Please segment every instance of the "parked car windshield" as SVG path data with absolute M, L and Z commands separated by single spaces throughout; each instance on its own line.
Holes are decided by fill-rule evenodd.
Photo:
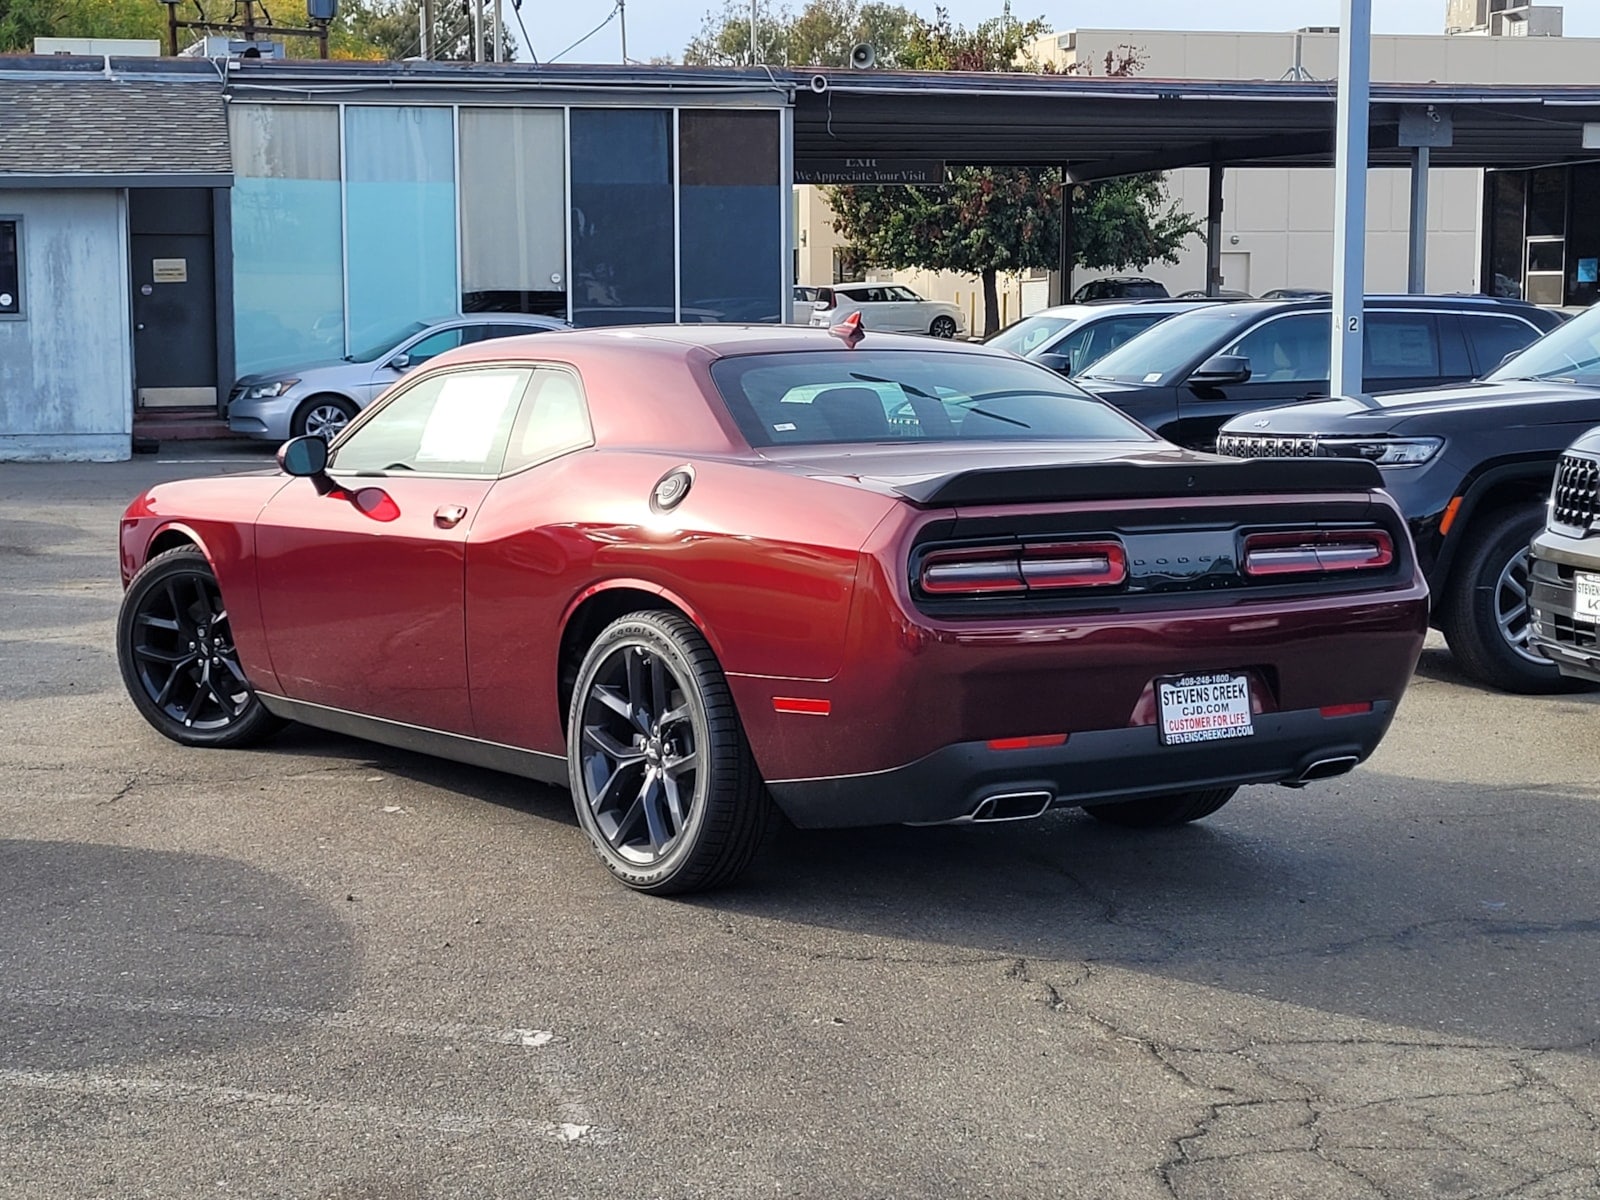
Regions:
M 1493 382 L 1513 380 L 1569 380 L 1588 383 L 1600 381 L 1600 307 L 1591 309 L 1553 330 L 1528 346 L 1488 375 L 1487 380 Z
M 1096 363 L 1085 378 L 1138 383 L 1168 383 L 1170 376 L 1189 367 L 1212 346 L 1224 344 L 1240 329 L 1261 316 L 1259 309 L 1243 309 L 1228 304 L 1195 310 L 1169 318 L 1110 352 Z
M 430 327 L 425 322 L 414 321 L 365 349 L 346 356 L 346 361 L 363 363 L 375 361 L 389 353 L 402 342 Z
M 1073 324 L 1077 318 L 1039 315 L 1034 315 L 1023 319 L 999 332 L 987 340 L 985 344 L 1020 355 L 1025 355 L 1048 342 L 1059 333 Z
M 838 443 L 972 440 L 1153 440 L 1149 433 L 1116 410 L 1045 369 L 1020 360 L 970 354 L 856 350 L 728 357 L 715 363 L 710 371 L 721 397 L 750 444 L 755 447 Z

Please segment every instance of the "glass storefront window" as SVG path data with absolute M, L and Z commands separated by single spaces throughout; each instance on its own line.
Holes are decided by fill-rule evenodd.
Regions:
M 573 321 L 580 326 L 673 322 L 676 318 L 676 305 L 672 149 L 672 112 L 663 110 L 574 109 L 570 116 L 572 279 L 571 284 Z
M 744 323 L 782 321 L 782 220 L 779 169 L 779 122 L 776 112 L 684 110 L 679 113 L 681 268 L 681 298 L 685 314 L 707 314 L 703 319 Z
M 231 198 L 234 284 L 236 370 L 241 375 L 323 359 L 337 358 L 345 353 L 338 110 L 334 106 L 236 103 L 228 107 L 235 177 Z
M 1518 299 L 1522 297 L 1523 287 L 1526 188 L 1527 176 L 1521 172 L 1492 172 L 1487 175 L 1489 240 L 1488 277 L 1483 282 L 1483 290 L 1488 294 L 1504 298 Z
M 458 310 L 456 231 L 455 153 L 452 110 L 441 107 L 397 106 L 352 106 L 346 109 L 346 186 L 347 268 L 349 275 L 349 337 L 352 344 L 366 344 L 386 330 L 413 321 L 451 315 Z
M 1547 237 L 1564 237 L 1566 232 L 1567 170 L 1560 168 L 1549 168 L 1531 172 L 1529 178 L 1526 236 L 1530 238 Z
M 1600 164 L 1592 163 L 1571 167 L 1571 194 L 1573 198 L 1567 241 L 1566 303 L 1573 305 L 1590 305 L 1600 298 Z
M 565 123 L 561 109 L 464 107 L 459 113 L 461 182 L 462 312 L 530 312 L 565 317 L 567 308 L 566 264 Z

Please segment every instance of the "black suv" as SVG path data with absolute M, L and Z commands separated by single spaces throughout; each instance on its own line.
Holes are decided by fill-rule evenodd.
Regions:
M 1327 299 L 1285 302 L 1230 302 L 1177 315 L 1116 348 L 1074 381 L 1174 442 L 1195 448 L 1210 448 L 1223 421 L 1250 410 L 1329 395 L 1332 304 Z M 1473 296 L 1374 296 L 1367 299 L 1363 393 L 1422 389 L 1478 377 L 1561 322 L 1561 314 L 1521 302 Z
M 1578 435 L 1600 422 L 1600 310 L 1597 306 L 1512 357 L 1477 384 L 1369 398 L 1341 399 L 1262 410 L 1237 417 L 1222 426 L 1217 451 L 1239 457 L 1350 457 L 1367 459 L 1382 468 L 1385 485 L 1406 514 L 1433 596 L 1433 624 L 1443 631 L 1462 669 L 1482 682 L 1517 692 L 1554 691 L 1562 686 L 1556 667 L 1530 647 L 1529 541 L 1543 524 L 1557 460 Z

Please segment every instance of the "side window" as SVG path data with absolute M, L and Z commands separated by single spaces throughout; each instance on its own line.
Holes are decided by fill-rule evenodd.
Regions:
M 1509 353 L 1522 350 L 1540 335 L 1524 321 L 1500 315 L 1464 313 L 1461 319 L 1475 359 L 1477 374 L 1481 376 L 1493 371 Z M 3 243 L 0 243 L 0 263 L 3 263 Z
M 1091 364 L 1141 333 L 1159 320 L 1159 316 L 1129 316 L 1109 319 L 1095 324 L 1091 328 L 1087 344 L 1083 348 L 1081 363 L 1078 354 L 1074 354 L 1074 371 L 1079 370 Z
M 545 331 L 536 326 L 509 324 L 496 324 L 485 327 L 479 340 L 490 340 L 511 337 L 516 337 Z
M 408 356 L 411 367 L 415 367 L 442 353 L 456 348 L 463 344 L 464 336 L 467 331 L 458 327 L 439 331 L 421 339 L 403 352 Z
M 858 291 L 854 297 L 858 302 L 869 303 L 882 303 L 886 301 L 885 289 L 881 288 L 869 288 Z
M 1441 374 L 1437 325 L 1432 313 L 1378 312 L 1368 317 L 1364 341 L 1364 377 L 1374 379 L 1438 378 Z
M 408 471 L 429 474 L 500 475 L 519 400 L 532 373 L 529 369 L 464 369 L 436 374 L 393 396 L 337 446 L 330 469 L 338 473 Z
M 895 287 L 886 289 L 890 299 L 900 302 L 921 302 L 921 297 L 906 287 Z
M 0 218 L 0 318 L 20 318 L 23 314 L 22 291 L 21 218 L 13 217 Z
M 581 384 L 574 374 L 564 368 L 544 367 L 534 371 L 511 440 L 504 464 L 507 473 L 550 459 L 571 450 L 593 444 L 593 436 Z
M 1225 352 L 1244 356 L 1250 360 L 1252 382 L 1326 382 L 1330 374 L 1331 319 L 1328 313 L 1303 313 L 1270 320 L 1252 330 Z

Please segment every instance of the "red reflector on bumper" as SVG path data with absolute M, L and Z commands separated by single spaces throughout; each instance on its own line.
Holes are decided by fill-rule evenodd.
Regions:
M 773 697 L 773 706 L 776 712 L 783 713 L 821 715 L 831 715 L 831 701 L 827 699 L 780 697 Z
M 987 745 L 989 749 L 999 751 L 1038 748 L 1046 748 L 1064 745 L 1068 739 L 1067 733 L 1057 735 L 1039 735 L 988 740 Z
M 1373 704 L 1369 702 L 1320 707 L 1320 714 L 1324 719 L 1367 714 L 1373 710 Z

